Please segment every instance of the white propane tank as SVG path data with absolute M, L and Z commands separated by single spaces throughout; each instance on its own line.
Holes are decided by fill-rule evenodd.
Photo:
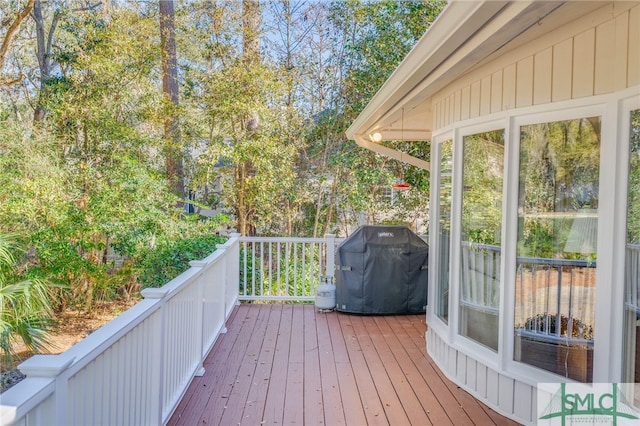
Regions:
M 321 277 L 320 284 L 316 287 L 315 306 L 320 310 L 334 310 L 336 303 L 336 288 L 333 282 L 333 276 L 326 275 Z

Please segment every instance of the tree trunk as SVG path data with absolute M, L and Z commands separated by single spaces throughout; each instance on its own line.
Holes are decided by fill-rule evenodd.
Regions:
M 167 178 L 174 193 L 180 197 L 184 195 L 184 179 L 183 158 L 181 146 L 178 114 L 179 98 L 175 36 L 174 9 L 173 1 L 164 0 L 159 2 L 161 43 L 161 53 L 163 76 L 163 91 L 165 106 L 164 133 L 165 143 L 165 162 L 167 173 Z
M 248 66 L 259 64 L 261 60 L 260 49 L 260 36 L 259 32 L 260 28 L 260 8 L 258 0 L 243 0 L 242 5 L 243 33 L 243 59 Z
M 260 9 L 258 0 L 243 0 L 242 5 L 243 40 L 243 53 L 242 60 L 246 67 L 250 68 L 259 65 L 261 61 L 259 32 L 260 22 Z M 238 227 L 238 231 L 243 236 L 255 234 L 255 222 L 253 219 L 254 211 L 247 196 L 246 180 L 251 171 L 253 171 L 253 165 L 248 161 L 244 161 L 236 166 L 235 180 L 236 200 L 236 207 Z M 258 132 L 259 120 L 256 111 L 244 111 L 245 117 L 241 116 L 240 121 L 244 127 L 241 131 L 245 131 L 245 138 L 253 137 Z M 242 143 L 241 139 L 238 143 Z
M 35 0 L 33 7 L 32 16 L 36 25 L 36 52 L 40 73 L 40 91 L 34 112 L 34 122 L 41 122 L 44 120 L 46 113 L 45 105 L 47 97 L 47 85 L 51 70 L 51 50 L 53 42 L 53 37 L 60 15 L 58 11 L 55 12 L 47 35 L 45 28 L 41 0 Z

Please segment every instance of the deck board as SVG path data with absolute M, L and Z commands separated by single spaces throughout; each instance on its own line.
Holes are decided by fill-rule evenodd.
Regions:
M 282 311 L 274 357 L 272 375 L 274 377 L 286 377 L 288 369 L 293 313 L 293 305 L 282 305 Z M 265 424 L 282 424 L 283 420 L 286 385 L 286 380 L 270 380 L 267 397 L 265 403 L 263 420 Z
M 265 304 L 242 304 L 234 310 L 227 324 L 228 330 L 216 343 L 204 363 L 205 375 L 195 378 L 170 420 L 168 425 L 287 425 L 291 424 L 306 425 L 513 425 L 517 424 L 487 407 L 447 379 L 426 353 L 424 315 L 366 316 L 319 312 L 311 305 Z
M 303 424 L 303 412 L 304 396 L 303 392 L 304 372 L 304 345 L 303 334 L 304 330 L 302 306 L 296 305 L 293 310 L 290 353 L 286 380 L 285 403 L 284 409 L 283 424 Z M 280 380 L 282 377 L 274 377 L 274 379 Z
M 343 401 L 341 397 L 338 370 L 336 364 L 331 336 L 327 319 L 327 315 L 318 315 L 316 318 L 316 325 L 319 353 L 318 351 L 319 359 L 322 399 L 324 410 L 324 419 L 328 425 L 346 425 L 343 407 Z

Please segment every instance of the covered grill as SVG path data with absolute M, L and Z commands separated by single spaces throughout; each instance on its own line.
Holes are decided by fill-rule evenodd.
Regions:
M 368 314 L 412 314 L 425 312 L 427 301 L 428 267 L 428 244 L 406 226 L 361 226 L 337 248 L 336 291 L 336 310 L 344 312 Z

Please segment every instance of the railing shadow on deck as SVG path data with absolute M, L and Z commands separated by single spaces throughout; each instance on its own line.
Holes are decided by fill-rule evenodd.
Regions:
M 56 355 L 35 355 L 18 366 L 27 378 L 2 394 L 0 406 L 0 425 L 78 424 L 159 425 L 167 422 L 195 376 L 204 374 L 203 362 L 220 334 L 226 332 L 225 323 L 236 304 L 241 300 L 313 300 L 314 281 L 323 273 L 332 273 L 334 251 L 336 240 L 332 235 L 322 239 L 275 239 L 245 238 L 233 233 L 229 240 L 205 259 L 190 262 L 190 268 L 160 288 L 149 288 L 142 291 L 144 299 L 63 353 Z M 303 262 L 295 265 L 295 276 L 304 278 L 292 280 L 295 289 L 287 289 L 282 279 L 273 294 L 271 281 L 261 280 L 261 285 L 256 285 L 257 275 L 281 274 L 289 258 L 274 259 L 274 250 L 265 246 L 285 247 L 285 252 Z M 248 251 L 261 254 L 249 262 Z M 265 264 L 264 253 L 269 253 L 269 264 Z M 253 290 L 248 292 L 250 276 Z

